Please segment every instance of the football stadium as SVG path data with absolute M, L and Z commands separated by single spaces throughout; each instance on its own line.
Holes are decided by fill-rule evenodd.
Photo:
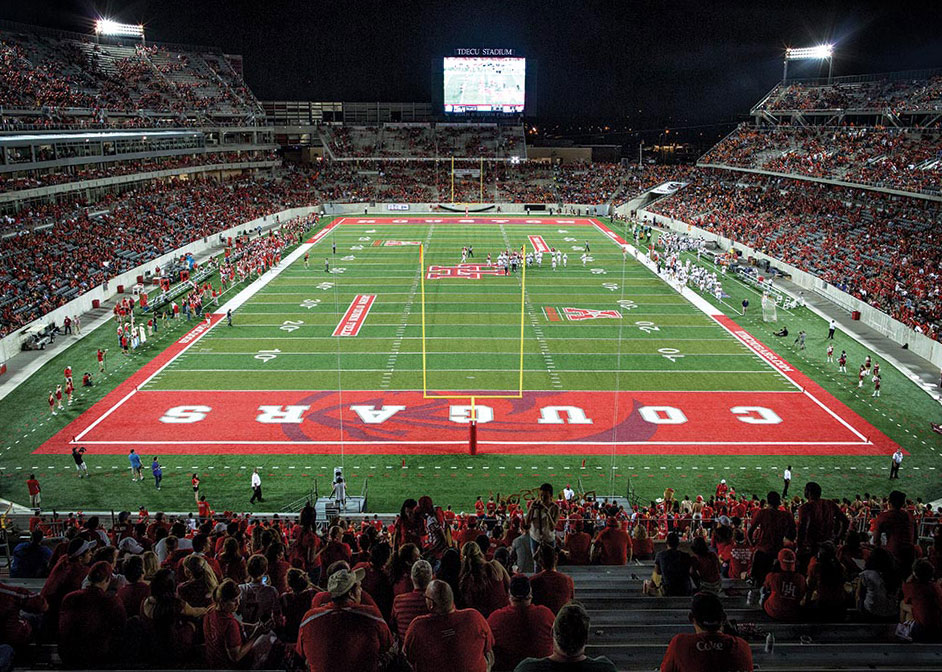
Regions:
M 0 10 L 0 669 L 129 669 L 399 670 L 537 671 L 942 670 L 942 242 L 942 44 L 933 23 L 889 6 L 841 21 L 819 8 L 734 11 L 679 3 L 660 18 L 685 18 L 670 46 L 644 28 L 647 9 L 516 7 L 493 3 L 442 23 L 442 8 L 260 7 L 178 8 L 146 2 L 94 10 L 87 3 Z M 388 52 L 330 46 L 344 32 Z M 599 52 L 588 53 L 579 33 L 597 35 Z M 623 54 L 608 48 L 631 34 Z

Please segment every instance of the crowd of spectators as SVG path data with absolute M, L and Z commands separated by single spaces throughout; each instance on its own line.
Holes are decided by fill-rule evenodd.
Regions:
M 778 259 L 817 276 L 912 327 L 917 332 L 938 340 L 942 320 L 942 302 L 939 269 L 942 262 L 942 246 L 936 224 L 942 220 L 942 206 L 936 202 L 780 177 L 706 169 L 691 173 L 688 186 L 651 207 L 653 212 L 693 224 Z
M 726 586 L 751 586 L 769 619 L 797 622 L 842 622 L 852 611 L 855 619 L 901 624 L 901 635 L 919 642 L 942 642 L 942 537 L 938 513 L 894 490 L 886 497 L 858 496 L 852 501 L 826 500 L 818 483 L 806 482 L 804 497 L 740 496 L 723 480 L 706 496 L 678 498 L 669 487 L 657 501 L 627 508 L 574 493 L 568 485 L 556 497 L 550 484 L 541 485 L 536 495 L 478 498 L 468 515 L 434 505 L 429 497 L 405 500 L 396 519 L 332 520 L 327 528 L 317 525 L 310 505 L 296 519 L 203 511 L 175 519 L 160 514 L 122 512 L 111 530 L 104 530 L 98 517 L 70 516 L 53 521 L 37 513 L 30 521 L 30 538 L 15 548 L 12 578 L 46 578 L 40 593 L 3 585 L 0 608 L 12 645 L 23 653 L 32 641 L 56 642 L 61 659 L 70 666 L 255 667 L 320 670 L 437 669 L 446 658 L 454 669 L 530 672 L 548 668 L 536 658 L 573 662 L 583 659 L 590 623 L 566 566 L 586 564 L 621 565 L 643 559 L 653 571 L 642 592 L 654 596 L 691 596 L 697 633 L 675 637 L 667 648 L 661 670 L 708 670 L 707 661 L 683 664 L 704 640 L 723 638 L 727 655 L 743 656 L 740 669 L 752 669 L 750 648 L 726 621 L 719 598 Z M 603 657 L 592 670 L 615 670 Z M 919 539 L 918 528 L 934 530 L 933 537 Z M 55 534 L 53 549 L 42 541 Z
M 928 78 L 918 79 L 875 79 L 871 81 L 847 83 L 839 82 L 830 85 L 798 82 L 782 83 L 762 102 L 759 109 L 771 111 L 850 110 L 863 110 L 890 111 L 897 115 L 912 112 L 942 110 L 942 75 L 936 75 Z
M 124 46 L 48 35 L 0 31 L 0 100 L 5 108 L 16 108 L 58 111 L 74 108 L 90 111 L 98 122 L 104 121 L 108 112 L 134 112 L 145 109 L 156 110 L 186 118 L 188 111 L 221 112 L 245 116 L 255 115 L 260 109 L 258 102 L 222 55 L 174 52 L 155 45 Z
M 96 202 L 93 215 L 82 201 L 41 206 L 7 218 L 8 227 L 18 229 L 17 235 L 0 239 L 0 257 L 5 261 L 0 280 L 0 337 L 47 313 L 75 296 L 104 282 L 109 278 L 198 239 L 282 209 L 312 203 L 305 176 L 293 175 L 284 179 L 256 178 L 222 181 L 193 179 L 149 183 L 127 193 Z M 48 227 L 31 228 L 43 223 L 53 224 Z
M 61 184 L 126 175 L 198 166 L 245 162 L 270 161 L 277 159 L 276 151 L 252 151 L 209 152 L 205 153 L 89 164 L 82 164 L 45 170 L 41 169 L 16 173 L 0 173 L 0 193 L 30 189 Z
M 379 125 L 340 125 L 326 124 L 319 127 L 319 133 L 335 158 L 365 158 L 378 159 L 396 157 L 423 159 L 443 157 L 472 158 L 495 158 L 524 153 L 524 136 L 522 126 L 499 126 L 492 124 L 441 124 Z
M 922 129 L 906 129 L 835 127 L 794 127 L 790 126 L 760 127 L 743 125 L 699 159 L 701 164 L 716 164 L 838 180 L 914 192 L 940 194 L 942 190 L 942 139 L 937 131 Z

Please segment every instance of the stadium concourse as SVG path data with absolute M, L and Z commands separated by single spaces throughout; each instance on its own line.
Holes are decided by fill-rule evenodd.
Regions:
M 754 124 L 740 127 L 691 166 L 532 162 L 521 123 L 310 124 L 325 156 L 309 163 L 287 163 L 261 105 L 241 76 L 241 58 L 208 48 L 136 43 L 6 24 L 0 30 L 0 257 L 0 334 L 5 344 L 55 348 L 13 356 L 0 373 L 0 479 L 13 500 L 0 525 L 12 564 L 0 568 L 0 668 L 431 669 L 527 671 L 553 668 L 523 658 L 552 656 L 564 670 L 763 670 L 942 669 L 942 506 L 927 501 L 938 492 L 937 437 L 926 425 L 938 408 L 883 341 L 839 339 L 851 356 L 850 375 L 825 355 L 827 321 L 783 294 L 775 332 L 755 314 L 770 285 L 738 278 L 730 249 L 705 257 L 704 231 L 750 247 L 826 281 L 937 342 L 942 324 L 938 112 L 942 95 L 939 72 L 778 85 L 753 108 Z M 349 484 L 332 477 L 331 516 L 317 519 L 307 484 L 320 475 L 314 455 L 344 464 Z M 338 515 L 355 486 L 369 479 L 384 513 Z M 428 399 L 433 387 L 444 397 L 495 391 L 501 399 Z M 665 215 L 685 236 L 650 228 L 650 215 Z M 97 330 L 75 320 L 95 306 Z M 454 174 L 453 159 L 483 172 Z M 481 441 L 468 439 L 472 412 Z

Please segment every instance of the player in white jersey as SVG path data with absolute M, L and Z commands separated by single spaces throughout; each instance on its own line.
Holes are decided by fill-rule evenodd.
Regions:
M 564 253 L 562 256 L 562 265 L 564 268 L 567 267 L 568 260 L 568 256 Z
M 833 363 L 833 356 L 834 348 L 832 344 L 829 344 L 826 352 L 827 356 L 826 361 L 829 363 Z
M 557 266 L 557 263 L 556 256 L 553 256 L 552 259 L 552 270 L 555 271 Z

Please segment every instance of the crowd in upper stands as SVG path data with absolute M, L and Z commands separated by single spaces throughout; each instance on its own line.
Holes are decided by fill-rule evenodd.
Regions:
M 368 158 L 375 159 L 405 157 L 416 159 L 441 157 L 472 158 L 507 158 L 514 155 L 524 155 L 524 138 L 522 125 L 500 126 L 492 124 L 438 124 L 334 125 L 319 125 L 318 132 L 334 158 Z
M 942 220 L 942 205 L 936 202 L 784 178 L 706 169 L 691 174 L 690 185 L 653 206 L 652 211 L 702 227 L 816 275 L 937 341 L 942 323 L 942 284 L 939 276 L 942 253 L 937 223 Z
M 761 169 L 776 172 L 839 180 L 907 191 L 942 194 L 942 136 L 932 130 L 914 129 L 779 126 L 770 128 L 743 125 L 701 158 L 700 163 Z
M 67 666 L 254 667 L 321 670 L 379 670 L 397 660 L 397 669 L 432 670 L 448 659 L 451 669 L 529 672 L 546 669 L 530 657 L 572 662 L 583 659 L 590 617 L 582 606 L 566 565 L 624 565 L 635 560 L 654 561 L 642 592 L 654 596 L 693 596 L 692 612 L 697 621 L 696 635 L 677 635 L 668 646 L 661 671 L 718 669 L 701 644 L 718 643 L 721 655 L 742 657 L 732 669 L 753 669 L 749 646 L 725 618 L 718 594 L 751 585 L 768 619 L 833 623 L 851 619 L 900 624 L 911 641 L 942 642 L 942 514 L 893 490 L 887 497 L 858 496 L 852 501 L 827 500 L 816 482 L 807 482 L 803 497 L 740 496 L 723 479 L 708 496 L 678 498 L 670 487 L 659 500 L 629 509 L 576 494 L 568 485 L 556 495 L 550 483 L 522 496 L 478 498 L 468 515 L 434 505 L 431 498 L 407 499 L 393 522 L 367 517 L 358 523 L 337 519 L 317 526 L 312 507 L 305 507 L 297 519 L 213 512 L 202 496 L 199 514 L 172 519 L 161 514 L 123 512 L 109 531 L 96 516 L 49 520 L 38 512 L 30 520 L 30 539 L 15 547 L 12 579 L 46 577 L 39 593 L 11 585 L 0 587 L 0 615 L 13 646 L 24 656 L 31 641 L 54 642 Z M 616 669 L 602 657 L 593 670 Z M 57 536 L 54 548 L 43 543 L 46 536 Z M 934 536 L 920 539 L 918 529 Z
M 157 110 L 173 113 L 184 119 L 190 111 L 210 111 L 250 116 L 261 110 L 258 102 L 231 65 L 220 54 L 170 51 L 163 47 L 98 43 L 88 39 L 54 37 L 50 35 L 2 31 L 0 35 L 0 98 L 5 108 L 39 109 L 51 115 L 57 110 L 72 108 L 91 110 L 101 120 L 110 112 L 135 112 L 139 110 Z
M 860 82 L 838 82 L 831 85 L 799 82 L 780 83 L 757 109 L 773 111 L 798 110 L 889 110 L 895 114 L 904 114 L 908 112 L 942 110 L 942 75 L 937 75 L 924 79 L 896 79 L 884 78 Z

